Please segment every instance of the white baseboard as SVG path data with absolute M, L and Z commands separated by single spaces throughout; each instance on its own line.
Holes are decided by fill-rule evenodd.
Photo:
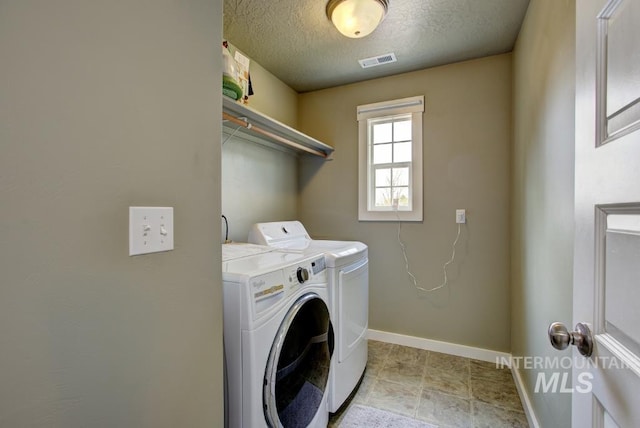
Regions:
M 531 401 L 529 395 L 526 390 L 523 382 L 520 373 L 517 368 L 512 366 L 512 375 L 525 412 L 528 421 L 531 428 L 540 428 L 540 425 L 535 415 Z
M 504 366 L 510 367 L 515 384 L 523 405 L 524 411 L 531 428 L 541 428 L 535 415 L 531 401 L 526 391 L 520 374 L 516 368 L 511 364 L 512 358 L 511 354 L 498 351 L 490 350 L 434 340 L 369 329 L 368 334 L 369 339 L 443 353 L 484 361 L 491 362 Z
M 438 352 L 495 363 L 504 363 L 505 366 L 511 367 L 511 354 L 507 353 L 445 342 L 434 340 L 410 336 L 369 329 L 368 334 L 369 339 L 427 350 L 431 351 Z

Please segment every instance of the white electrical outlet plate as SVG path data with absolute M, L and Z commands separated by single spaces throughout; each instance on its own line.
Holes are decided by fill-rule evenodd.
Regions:
M 458 224 L 462 224 L 466 223 L 466 210 L 464 209 L 457 209 L 456 212 L 456 223 Z
M 174 249 L 173 223 L 173 207 L 129 207 L 129 256 L 159 252 L 169 251 Z

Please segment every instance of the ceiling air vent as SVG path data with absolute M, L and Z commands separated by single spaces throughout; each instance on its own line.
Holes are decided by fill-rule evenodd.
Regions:
M 394 53 L 390 53 L 359 60 L 358 61 L 362 68 L 368 68 L 389 63 L 396 62 L 397 59 Z

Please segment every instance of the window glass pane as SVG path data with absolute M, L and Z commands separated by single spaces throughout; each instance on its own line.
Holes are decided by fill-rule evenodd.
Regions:
M 390 207 L 392 202 L 391 193 L 391 188 L 375 188 L 375 207 Z
M 392 148 L 392 144 L 386 144 L 382 145 L 373 145 L 373 164 L 388 163 L 392 162 L 391 152 Z
M 393 192 L 397 195 L 398 199 L 398 206 L 402 206 L 407 207 L 409 206 L 409 192 L 408 187 L 396 187 Z
M 404 120 L 400 121 L 394 123 L 394 141 L 410 141 L 412 136 L 411 135 L 411 120 Z
M 375 187 L 388 187 L 392 185 L 391 180 L 391 170 L 392 169 L 388 168 L 375 169 Z
M 395 186 L 408 186 L 409 182 L 409 168 L 404 167 L 406 168 L 394 168 L 393 171 L 393 181 L 392 185 Z
M 411 162 L 411 142 L 406 143 L 394 143 L 393 146 L 394 147 L 393 160 L 395 162 Z
M 376 144 L 388 142 L 392 142 L 392 123 L 381 123 L 379 124 L 373 124 L 372 128 L 373 138 L 373 143 Z

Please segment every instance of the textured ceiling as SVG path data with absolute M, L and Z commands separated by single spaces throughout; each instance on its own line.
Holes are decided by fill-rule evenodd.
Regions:
M 390 0 L 388 14 L 378 28 L 369 36 L 359 39 L 346 38 L 335 29 L 325 14 L 326 0 L 224 0 L 224 37 L 242 51 L 296 91 L 304 92 L 476 58 L 508 52 L 512 50 L 530 0 Z M 398 62 L 365 69 L 360 68 L 358 60 L 391 52 L 396 54 Z

